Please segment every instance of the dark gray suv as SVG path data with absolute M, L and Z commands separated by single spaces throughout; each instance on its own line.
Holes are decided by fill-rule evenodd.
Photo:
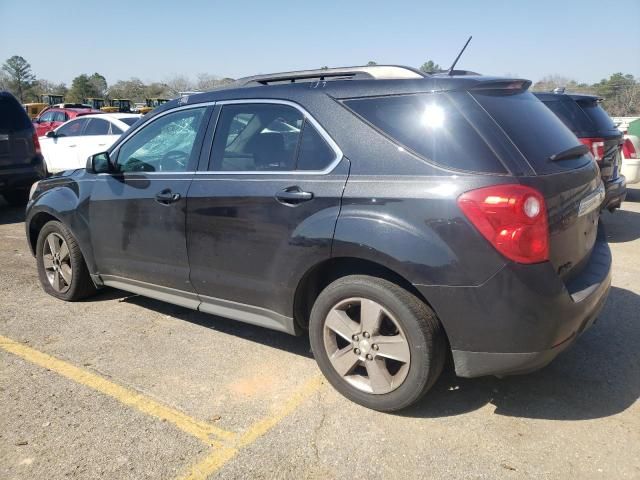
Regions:
M 71 301 L 86 297 L 102 286 L 111 286 L 191 308 L 293 334 L 308 332 L 316 361 L 332 385 L 351 400 L 385 412 L 401 409 L 418 400 L 435 383 L 449 354 L 459 376 L 518 374 L 544 366 L 595 321 L 609 291 L 611 260 L 608 244 L 598 232 L 599 208 L 605 194 L 595 159 L 559 119 L 528 91 L 530 81 L 467 75 L 427 75 L 406 67 L 378 66 L 284 73 L 243 79 L 224 89 L 183 97 L 161 106 L 129 131 L 107 152 L 89 158 L 86 168 L 38 182 L 27 208 L 26 229 L 44 290 L 58 298 Z

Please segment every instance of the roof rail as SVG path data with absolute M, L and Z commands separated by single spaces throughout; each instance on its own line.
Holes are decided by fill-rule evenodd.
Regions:
M 252 76 L 239 79 L 233 84 L 228 86 L 245 86 L 268 85 L 274 83 L 294 83 L 297 81 L 310 81 L 364 79 L 415 79 L 427 77 L 427 74 L 411 67 L 390 65 L 376 65 L 372 66 L 364 66 L 332 68 L 297 71 Z

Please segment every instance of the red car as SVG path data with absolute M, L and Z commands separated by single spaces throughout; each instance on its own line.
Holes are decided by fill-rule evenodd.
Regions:
M 49 131 L 53 130 L 69 120 L 83 115 L 105 113 L 103 112 L 81 104 L 62 104 L 57 106 L 53 106 L 41 112 L 37 118 L 33 120 L 34 125 L 38 137 L 43 136 Z

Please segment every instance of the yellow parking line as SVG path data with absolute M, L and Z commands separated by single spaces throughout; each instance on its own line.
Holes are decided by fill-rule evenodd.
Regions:
M 231 446 L 223 446 L 213 451 L 205 458 L 191 467 L 189 472 L 181 479 L 185 480 L 204 480 L 221 468 L 238 453 L 241 448 L 251 444 L 265 434 L 298 408 L 310 395 L 319 390 L 322 384 L 322 376 L 316 376 L 304 384 L 301 388 L 270 415 L 254 424 L 234 442 L 229 442 Z
M 209 437 L 216 437 L 221 440 L 230 440 L 236 437 L 236 434 L 195 419 L 177 410 L 162 404 L 135 391 L 116 384 L 102 377 L 29 347 L 4 336 L 0 335 L 0 348 L 32 363 L 55 372 L 69 379 L 107 395 L 126 405 L 152 416 L 172 423 L 178 428 L 210 445 L 219 445 Z

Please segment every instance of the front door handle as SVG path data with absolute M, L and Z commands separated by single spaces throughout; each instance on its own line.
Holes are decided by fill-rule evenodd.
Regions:
M 155 195 L 156 201 L 164 205 L 168 205 L 176 202 L 180 200 L 181 196 L 179 193 L 174 193 L 169 189 L 165 189 Z
M 286 188 L 283 190 L 276 193 L 275 197 L 277 201 L 283 204 L 290 206 L 294 206 L 304 202 L 312 200 L 314 197 L 313 193 L 304 191 L 298 186 L 292 186 Z

